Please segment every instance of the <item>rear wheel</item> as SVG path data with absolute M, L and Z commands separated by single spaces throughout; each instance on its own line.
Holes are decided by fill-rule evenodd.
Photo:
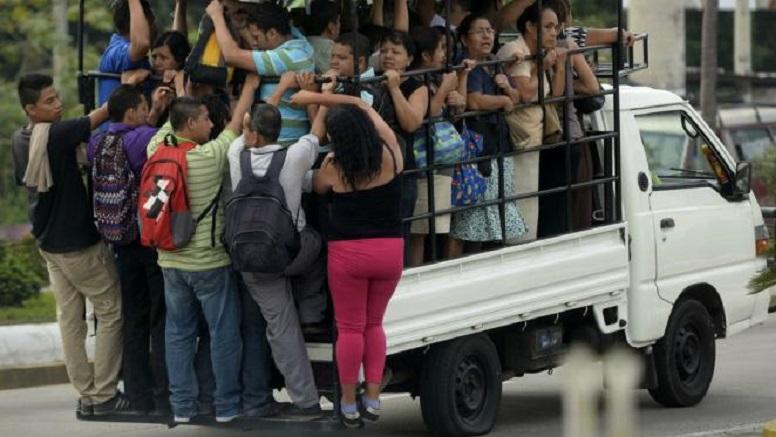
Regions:
M 492 341 L 485 335 L 480 334 L 466 337 L 433 346 L 424 359 L 420 391 L 420 399 L 423 418 L 427 428 L 436 435 L 453 436 L 468 436 L 488 433 L 494 427 L 502 392 L 501 369 L 498 353 Z
M 648 391 L 655 401 L 666 407 L 689 407 L 697 404 L 705 397 L 713 376 L 715 364 L 715 337 L 712 319 L 704 306 L 696 300 L 684 300 L 677 303 L 671 315 L 665 335 L 654 347 L 654 357 L 658 383 L 656 387 Z

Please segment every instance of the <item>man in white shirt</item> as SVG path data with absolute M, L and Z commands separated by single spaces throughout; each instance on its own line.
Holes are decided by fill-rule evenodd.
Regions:
M 297 416 L 307 416 L 320 414 L 319 398 L 305 344 L 300 323 L 309 324 L 322 322 L 327 297 L 321 292 L 325 277 L 321 255 L 322 242 L 316 231 L 306 226 L 306 217 L 300 205 L 305 176 L 312 167 L 318 155 L 319 137 L 309 133 L 287 148 L 285 161 L 278 177 L 284 193 L 287 206 L 300 233 L 301 248 L 296 258 L 287 268 L 285 273 L 278 276 L 243 272 L 242 277 L 251 296 L 257 303 L 267 323 L 266 333 L 272 352 L 274 360 L 286 383 L 286 388 L 294 405 L 286 414 Z M 228 153 L 232 186 L 235 190 L 241 181 L 240 156 L 245 149 L 250 150 L 253 175 L 263 177 L 269 168 L 274 153 L 284 149 L 277 143 L 281 128 L 281 115 L 277 107 L 267 104 L 255 106 L 251 116 L 244 119 L 244 136 L 233 142 Z M 299 304 L 298 313 L 295 303 L 295 297 Z

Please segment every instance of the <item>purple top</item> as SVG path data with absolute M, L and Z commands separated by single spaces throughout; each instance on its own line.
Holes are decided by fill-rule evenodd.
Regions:
M 139 177 L 147 157 L 147 147 L 152 137 L 156 134 L 158 129 L 147 125 L 135 126 L 129 126 L 122 123 L 110 123 L 107 133 L 121 135 L 123 138 L 124 149 L 127 155 L 130 167 L 137 177 Z M 88 145 L 88 149 L 87 153 L 89 161 L 93 162 L 98 146 L 105 134 L 99 134 L 93 136 Z

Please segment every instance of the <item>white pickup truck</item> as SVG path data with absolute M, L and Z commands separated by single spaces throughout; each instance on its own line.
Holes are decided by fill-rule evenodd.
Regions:
M 767 315 L 768 293 L 751 295 L 746 284 L 767 263 L 763 255 L 768 236 L 757 200 L 750 193 L 750 169 L 746 163 L 737 164 L 724 146 L 688 103 L 666 91 L 622 86 L 620 92 L 621 155 L 620 160 L 622 221 L 582 231 L 406 270 L 385 316 L 391 380 L 385 390 L 409 392 L 420 397 L 423 418 L 430 431 L 442 435 L 474 435 L 488 432 L 494 425 L 500 401 L 502 381 L 525 373 L 542 371 L 558 366 L 564 349 L 572 340 L 583 340 L 601 348 L 612 342 L 626 343 L 641 353 L 647 362 L 644 384 L 658 403 L 671 407 L 691 406 L 701 401 L 711 383 L 715 364 L 715 341 L 762 322 Z M 586 121 L 593 130 L 614 131 L 612 99 L 609 95 L 607 105 Z M 309 344 L 310 357 L 319 364 L 332 358 L 329 344 Z

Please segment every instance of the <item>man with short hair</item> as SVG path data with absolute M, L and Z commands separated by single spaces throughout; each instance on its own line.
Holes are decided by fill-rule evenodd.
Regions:
M 305 176 L 312 167 L 318 155 L 319 137 L 323 135 L 320 121 L 312 134 L 301 137 L 299 141 L 288 147 L 284 163 L 279 173 L 278 182 L 283 189 L 286 203 L 299 232 L 301 247 L 295 259 L 282 274 L 277 275 L 243 272 L 242 277 L 250 294 L 258 305 L 267 323 L 266 332 L 275 362 L 285 381 L 286 390 L 294 404 L 285 414 L 290 415 L 307 416 L 320 414 L 319 398 L 300 323 L 300 315 L 309 319 L 301 322 L 321 322 L 325 306 L 325 296 L 322 291 L 324 272 L 320 256 L 322 245 L 320 237 L 314 229 L 306 226 L 305 212 L 301 207 L 301 199 Z M 246 117 L 244 127 L 244 140 L 235 141 L 229 149 L 229 162 L 232 185 L 235 190 L 242 179 L 241 154 L 249 150 L 253 174 L 258 177 L 266 176 L 275 153 L 284 149 L 277 142 L 281 128 L 281 115 L 277 108 L 270 104 L 262 104 L 255 107 L 250 117 Z M 286 73 L 270 103 L 275 103 L 294 77 Z M 298 311 L 295 305 L 295 295 L 301 297 Z M 292 278 L 293 274 L 302 278 Z
M 156 250 L 140 245 L 137 223 L 133 222 L 135 239 L 124 244 L 115 241 L 112 246 L 122 290 L 123 344 L 123 358 L 122 377 L 124 384 L 124 391 L 134 413 L 145 414 L 153 410 L 160 414 L 169 414 L 169 394 L 164 352 L 164 326 L 165 320 L 164 287 L 162 273 L 156 262 Z M 146 151 L 149 141 L 157 131 L 153 126 L 169 104 L 173 92 L 167 87 L 158 87 L 153 96 L 153 105 L 150 109 L 142 90 L 133 85 L 122 85 L 113 91 L 108 102 L 109 123 L 106 133 L 94 136 L 89 144 L 88 154 L 90 162 L 96 166 L 103 153 L 114 154 L 119 152 L 104 151 L 103 148 L 121 146 L 129 169 L 134 175 L 134 187 L 122 187 L 127 193 L 138 190 L 141 172 L 147 156 Z M 127 214 L 137 217 L 137 202 L 131 202 Z M 95 193 L 99 188 L 99 180 L 94 180 Z
M 340 35 L 335 41 L 331 53 L 330 68 L 337 76 L 351 78 L 355 76 L 356 66 L 358 66 L 359 78 L 364 79 L 375 76 L 374 69 L 368 66 L 369 50 L 369 41 L 367 37 L 359 33 L 353 32 Z M 361 85 L 360 97 L 369 105 L 374 105 L 376 91 L 374 87 Z M 352 95 L 356 94 L 355 85 L 343 83 L 338 83 L 335 89 L 335 93 Z M 356 61 L 356 53 L 359 59 Z
M 299 31 L 291 26 L 289 13 L 283 7 L 273 3 L 262 3 L 257 6 L 258 13 L 247 17 L 248 29 L 255 39 L 257 49 L 249 50 L 240 48 L 231 36 L 224 17 L 223 6 L 219 0 L 214 0 L 207 6 L 207 11 L 213 22 L 219 46 L 227 64 L 234 67 L 256 72 L 261 76 L 279 76 L 288 71 L 301 72 L 310 72 L 314 70 L 312 46 Z M 291 106 L 289 102 L 292 94 L 290 90 L 283 97 L 278 107 L 282 116 L 282 125 L 278 143 L 284 146 L 292 145 L 299 138 L 309 132 L 309 119 L 306 109 Z M 274 93 L 277 83 L 264 83 L 260 89 L 260 99 L 266 101 Z
M 339 4 L 330 0 L 313 0 L 309 5 L 309 10 L 304 17 L 304 22 L 303 26 L 307 36 L 307 39 L 314 49 L 314 54 L 313 58 L 315 66 L 315 73 L 322 74 L 329 70 L 330 61 L 334 42 L 340 34 L 341 22 L 341 17 Z
M 112 35 L 109 43 L 101 57 L 99 67 L 99 72 L 120 74 L 130 70 L 142 69 L 151 71 L 147 56 L 151 46 L 155 19 L 150 5 L 147 0 L 116 0 L 113 6 L 113 21 L 116 32 Z M 98 101 L 100 105 L 104 104 L 109 98 L 114 89 L 122 83 L 119 79 L 109 78 L 100 78 L 99 82 Z
M 36 239 L 42 256 L 46 262 L 52 289 L 56 300 L 66 368 L 71 382 L 79 394 L 78 409 L 82 415 L 101 415 L 126 411 L 130 405 L 116 387 L 122 359 L 121 295 L 119 281 L 110 251 L 102 241 L 92 220 L 91 203 L 84 185 L 77 158 L 77 148 L 89 139 L 92 130 L 107 119 L 107 108 L 103 106 L 84 117 L 61 121 L 62 103 L 49 75 L 30 74 L 22 77 L 18 85 L 19 100 L 31 124 L 13 134 L 12 149 L 16 180 L 28 188 L 32 233 Z M 84 319 L 86 298 L 93 302 L 97 323 L 94 367 L 88 361 L 85 345 L 87 326 Z
M 216 383 L 215 398 L 216 421 L 229 422 L 240 413 L 240 373 L 241 351 L 239 298 L 230 259 L 224 248 L 220 237 L 223 232 L 223 209 L 216 204 L 215 213 L 206 215 L 197 225 L 189 243 L 175 251 L 159 250 L 158 262 L 163 272 L 167 310 L 166 321 L 166 359 L 170 384 L 170 401 L 176 423 L 187 423 L 197 412 L 196 402 L 198 389 L 193 363 L 196 343 L 198 320 L 197 306 L 200 304 L 211 335 L 211 360 Z M 186 187 L 190 209 L 194 217 L 200 216 L 219 195 L 227 162 L 227 149 L 242 130 L 242 120 L 253 101 L 253 97 L 258 87 L 258 76 L 248 75 L 230 122 L 216 140 L 208 141 L 213 126 L 206 107 L 200 100 L 188 97 L 179 97 L 174 101 L 170 110 L 169 120 L 151 140 L 148 149 L 148 157 L 152 156 L 167 137 L 179 144 L 187 142 L 197 145 L 186 153 L 187 166 Z

